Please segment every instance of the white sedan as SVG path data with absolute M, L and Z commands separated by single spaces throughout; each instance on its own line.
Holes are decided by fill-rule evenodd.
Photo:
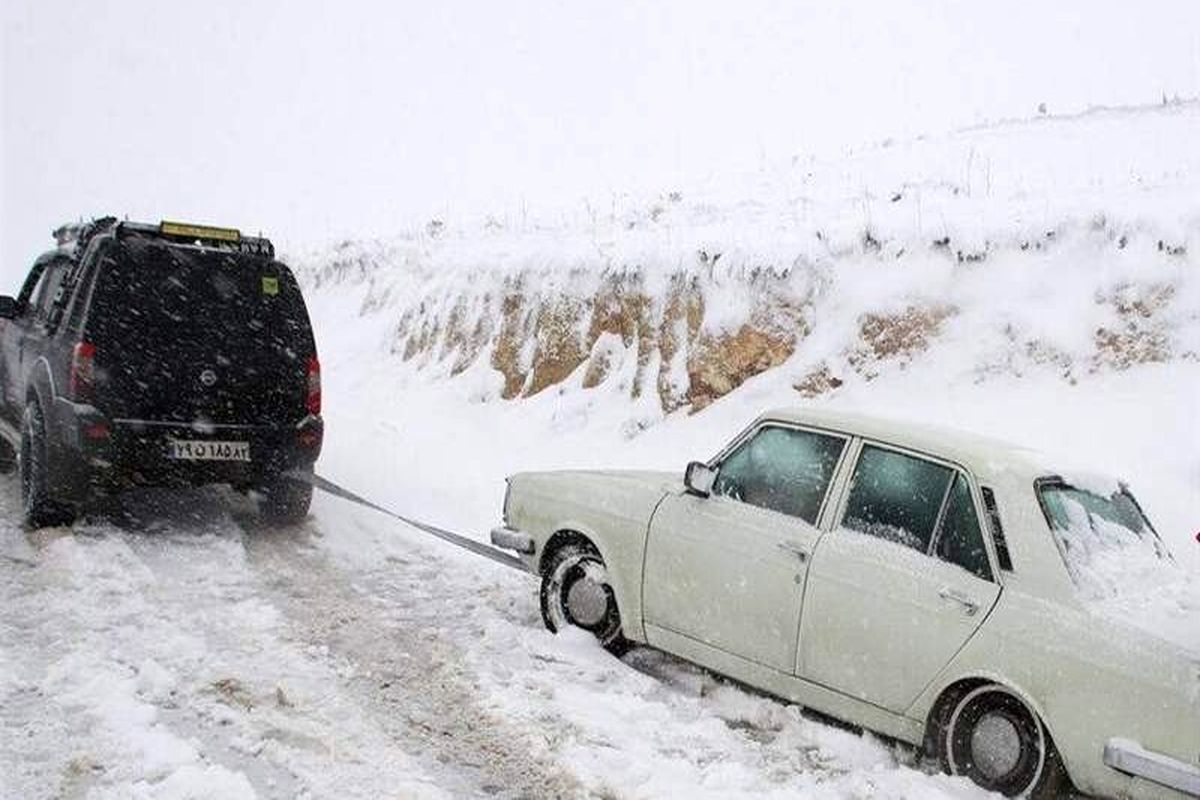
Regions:
M 926 749 L 947 771 L 1009 796 L 1058 797 L 1074 788 L 1093 794 L 1139 798 L 1200 796 L 1200 651 L 1108 613 L 1097 603 L 1126 565 L 1177 567 L 1126 486 L 1061 476 L 1028 450 L 965 434 L 829 412 L 781 410 L 764 414 L 711 461 L 691 463 L 684 474 L 614 471 L 527 472 L 510 477 L 502 527 L 492 532 L 493 543 L 519 552 L 531 571 L 541 577 L 542 615 L 551 631 L 571 624 L 590 630 L 613 651 L 635 642 L 659 648 L 771 694 Z

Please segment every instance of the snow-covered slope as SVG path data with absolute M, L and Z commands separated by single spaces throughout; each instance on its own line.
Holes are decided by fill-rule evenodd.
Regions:
M 655 398 L 662 411 L 703 407 L 766 369 L 783 366 L 803 395 L 818 395 L 855 377 L 870 379 L 925 352 L 959 379 L 980 380 L 1046 370 L 1067 380 L 1147 362 L 1195 361 L 1200 339 L 1200 284 L 1193 278 L 1200 238 L 1200 153 L 1200 105 L 1098 111 L 1071 119 L 1042 119 L 882 147 L 832 163 L 790 163 L 732 184 L 638 202 L 627 198 L 550 223 L 490 219 L 475 228 L 435 219 L 422 231 L 384 241 L 346 243 L 296 259 L 316 295 L 363 286 L 362 313 L 390 319 L 385 348 L 429 378 L 470 373 L 479 399 L 535 395 L 551 386 L 619 391 L 632 399 Z
M 434 392 L 485 418 L 539 419 L 519 436 L 533 449 L 548 436 L 612 437 L 618 454 L 639 449 L 631 439 L 650 428 L 687 429 L 709 448 L 766 405 L 817 402 L 855 405 L 1004 435 L 1127 476 L 1144 495 L 1169 498 L 1161 512 L 1184 559 L 1190 558 L 1200 483 L 1196 400 L 1200 371 L 1200 147 L 1200 103 L 1102 110 L 1068 118 L 1040 118 L 903 143 L 888 143 L 834 162 L 780 164 L 734 182 L 643 200 L 618 198 L 609 209 L 580 208 L 551 223 L 492 219 L 474 227 L 444 220 L 390 240 L 344 243 L 294 259 L 310 293 L 328 376 L 356 384 L 331 402 L 356 408 L 379 397 L 413 400 Z M 569 447 L 556 447 L 545 462 L 575 461 Z M 692 422 L 681 418 L 723 399 Z M 597 457 L 591 443 L 577 451 Z

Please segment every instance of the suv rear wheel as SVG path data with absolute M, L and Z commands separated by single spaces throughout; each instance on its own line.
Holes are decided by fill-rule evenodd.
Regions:
M 260 512 L 265 519 L 275 524 L 294 524 L 304 520 L 310 509 L 313 492 L 312 485 L 301 481 L 279 476 L 261 489 Z
M 18 457 L 21 481 L 23 518 L 26 524 L 33 528 L 70 524 L 76 515 L 72 507 L 55 501 L 49 491 L 49 465 L 47 454 L 44 419 L 39 404 L 31 402 L 26 405 L 22 423 L 20 450 Z

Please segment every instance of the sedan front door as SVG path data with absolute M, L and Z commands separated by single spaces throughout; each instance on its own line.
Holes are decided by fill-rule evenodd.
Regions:
M 665 497 L 650 522 L 644 569 L 643 607 L 645 622 L 723 651 L 790 674 L 795 670 L 801 611 L 809 560 L 820 535 L 817 525 L 832 480 L 847 443 L 846 437 L 769 423 L 753 431 L 719 463 L 712 496 L 702 497 L 686 493 Z

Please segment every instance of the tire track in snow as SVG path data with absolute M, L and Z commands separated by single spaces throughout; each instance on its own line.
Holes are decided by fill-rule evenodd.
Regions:
M 174 796 L 228 800 L 258 798 L 440 798 L 446 795 L 355 701 L 328 655 L 289 639 L 276 611 L 264 600 L 256 573 L 247 567 L 242 530 L 231 520 L 225 496 L 210 492 L 159 494 L 148 509 L 134 507 L 150 524 L 126 516 L 28 535 L 13 524 L 0 525 L 5 618 L 0 638 L 0 797 L 29 799 L 82 797 L 115 798 Z M 0 510 L 8 520 L 15 516 L 11 487 L 0 487 Z
M 313 523 L 289 530 L 271 530 L 246 517 L 248 556 L 276 605 L 305 640 L 328 649 L 331 656 L 347 661 L 350 685 L 364 706 L 373 709 L 380 726 L 409 749 L 416 744 L 428 761 L 441 765 L 441 772 L 453 785 L 453 794 L 509 798 L 577 797 L 587 795 L 576 779 L 551 759 L 533 754 L 537 743 L 529 741 L 530 731 L 515 728 L 489 709 L 458 645 L 444 633 L 445 627 L 468 627 L 472 607 L 463 600 L 430 592 L 448 567 L 445 560 L 414 550 L 409 561 L 381 554 L 385 564 L 368 572 L 348 571 L 319 549 L 305 546 L 306 539 L 323 535 Z
M 608 798 L 661 797 L 831 799 L 873 797 L 883 800 L 982 797 L 964 779 L 923 773 L 901 752 L 878 739 L 806 718 L 797 707 L 741 689 L 694 666 L 648 648 L 638 648 L 620 661 L 602 650 L 592 636 L 576 629 L 554 637 L 543 629 L 537 612 L 536 581 L 427 539 L 419 534 L 333 500 L 317 499 L 311 542 L 359 600 L 390 636 L 394 630 L 429 639 L 438 652 L 438 661 L 469 686 L 473 702 L 488 710 L 483 724 L 499 726 L 506 740 L 516 734 L 538 761 L 570 775 L 576 793 Z M 344 652 L 379 650 L 381 644 L 358 635 L 344 643 Z M 537 786 L 533 796 L 562 796 L 564 792 Z M 337 637 L 336 623 L 326 623 L 330 637 Z

